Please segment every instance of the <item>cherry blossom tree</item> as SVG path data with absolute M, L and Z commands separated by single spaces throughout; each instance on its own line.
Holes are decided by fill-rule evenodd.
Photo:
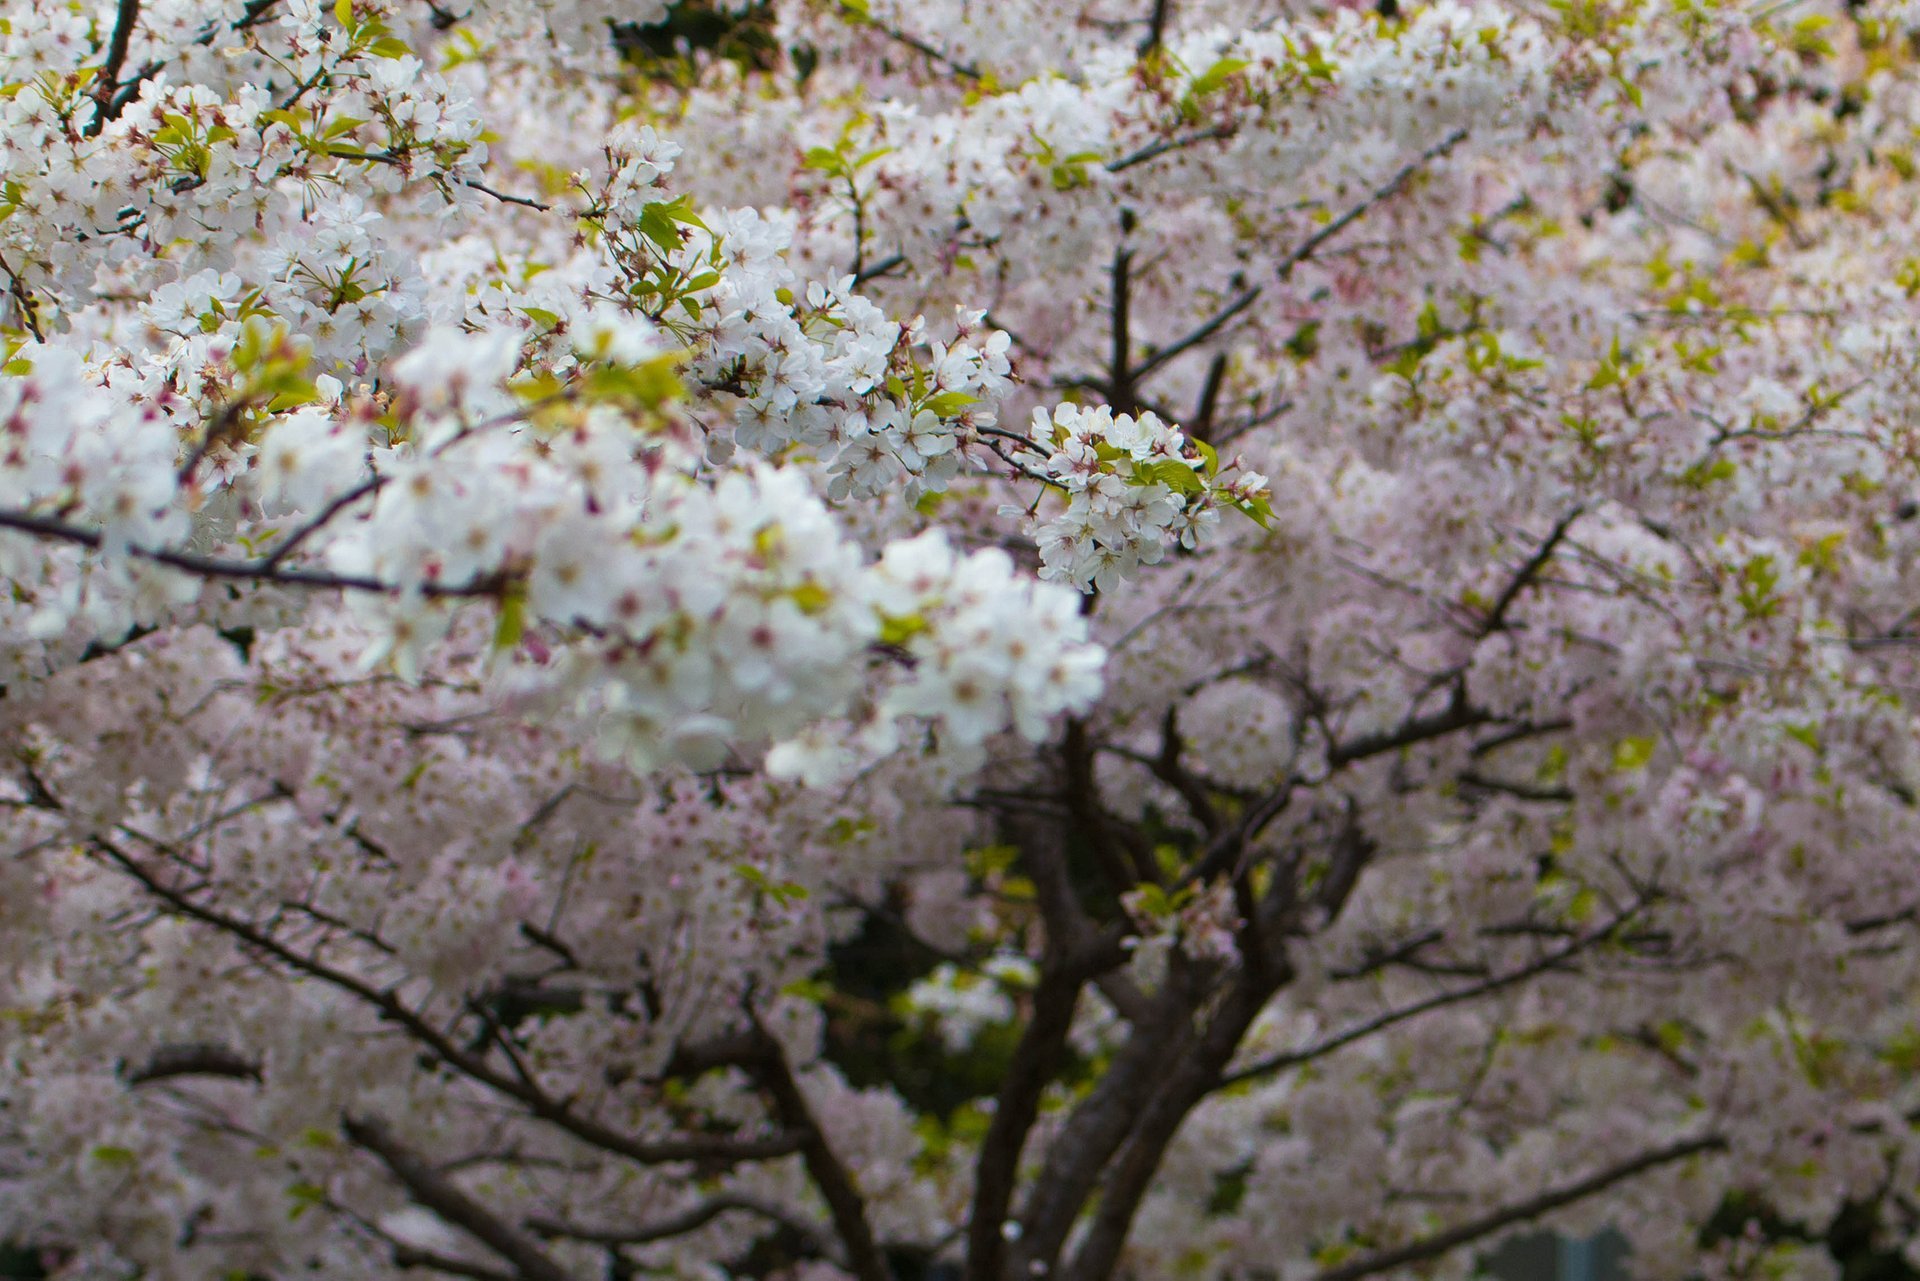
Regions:
M 1900 0 L 1381 0 L 916 0 L 9 0 L 0 6 L 0 827 L 0 1237 L 37 1277 L 178 1280 L 388 1277 L 1326 1281 L 1467 1275 L 1509 1233 L 1615 1225 L 1643 1277 L 1838 1277 L 1831 1240 L 1920 1265 L 1920 606 L 1920 11 Z

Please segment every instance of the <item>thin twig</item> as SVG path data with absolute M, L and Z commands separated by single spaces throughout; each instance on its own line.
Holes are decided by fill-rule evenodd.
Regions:
M 1431 1011 L 1488 995 L 1555 969 L 1577 954 L 1613 936 L 1628 917 L 1621 915 L 1601 929 L 1579 937 L 1521 967 L 1472 984 L 1441 993 L 1383 1013 L 1299 1050 L 1277 1054 L 1225 1075 L 1222 1079 L 1223 1086 L 1253 1080 L 1316 1060 L 1395 1025 Z
M 1524 1223 L 1600 1192 L 1637 1175 L 1696 1155 L 1724 1151 L 1727 1141 L 1719 1134 L 1709 1134 L 1656 1148 L 1603 1169 L 1583 1179 L 1402 1246 L 1377 1252 L 1319 1274 L 1315 1281 L 1353 1281 L 1431 1259 L 1515 1225 Z
M 119 0 L 115 21 L 103 63 L 97 73 L 93 96 L 96 106 L 95 115 L 83 130 L 83 137 L 90 138 L 97 136 L 123 105 L 117 96 L 118 79 L 126 61 L 132 33 L 140 14 L 140 0 Z
M 343 1117 L 342 1132 L 349 1141 L 374 1155 L 409 1192 L 415 1201 L 444 1221 L 465 1231 L 513 1265 L 520 1281 L 572 1281 L 570 1275 L 532 1241 L 468 1195 L 399 1140 L 385 1121 L 373 1116 Z
M 1396 195 L 1421 168 L 1448 153 L 1468 136 L 1468 129 L 1458 128 L 1420 154 L 1364 199 L 1311 235 L 1279 262 L 1276 268 L 1277 275 L 1283 281 L 1289 278 L 1294 268 L 1311 257 L 1323 245 L 1375 207 Z
M 1119 173 L 1170 152 L 1208 141 L 1230 138 L 1236 131 L 1232 125 L 1220 124 L 1193 133 L 1159 140 L 1106 164 L 1105 169 L 1107 173 Z
M 130 544 L 125 554 L 201 577 L 230 581 L 254 581 L 286 586 L 359 591 L 384 595 L 400 595 L 402 587 L 373 577 L 306 569 L 285 569 L 264 560 L 237 560 Z M 0 510 L 0 527 L 97 550 L 104 544 L 101 532 L 54 518 L 17 511 Z M 416 589 L 424 596 L 439 598 L 478 598 L 498 595 L 505 585 L 496 574 L 452 584 L 424 583 Z

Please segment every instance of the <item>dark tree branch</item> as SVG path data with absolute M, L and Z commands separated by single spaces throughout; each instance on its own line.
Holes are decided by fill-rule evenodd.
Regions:
M 762 1040 L 762 1056 L 750 1067 L 772 1100 L 773 1107 L 782 1124 L 803 1137 L 799 1150 L 810 1176 L 826 1202 L 838 1236 L 845 1249 L 845 1267 L 860 1281 L 891 1281 L 891 1271 L 876 1242 L 866 1214 L 864 1201 L 851 1173 L 834 1152 L 797 1083 L 778 1041 L 756 1025 Z
M 1549 562 L 1575 522 L 1585 511 L 1584 505 L 1577 505 L 1560 519 L 1530 557 L 1508 581 L 1499 596 L 1489 608 L 1479 630 L 1480 636 L 1485 637 L 1506 627 L 1506 615 L 1521 593 L 1532 583 Z
M 1045 950 L 1032 1008 L 998 1094 L 993 1118 L 976 1159 L 975 1191 L 968 1224 L 967 1281 L 997 1281 L 1008 1267 L 1005 1229 L 1017 1180 L 1018 1164 L 1047 1083 L 1055 1079 L 1065 1055 L 1073 1014 L 1082 986 L 1124 958 L 1115 932 L 1098 930 L 1079 901 L 1067 868 L 1064 825 L 1009 818 L 1007 822 L 1032 881 L 1045 930 Z M 1091 766 L 1075 757 L 1088 751 L 1084 726 L 1076 721 L 1069 726 L 1063 761 L 1069 793 L 1091 787 Z M 1076 827 L 1086 822 L 1078 816 L 1087 806 L 1097 810 L 1098 798 L 1088 789 L 1068 810 Z M 1138 1011 L 1131 984 L 1114 984 L 1114 989 Z M 1107 869 L 1108 878 L 1120 877 L 1126 889 L 1124 866 Z M 1109 849 L 1108 858 L 1117 864 L 1118 856 Z
M 287 586 L 359 591 L 387 595 L 399 594 L 399 587 L 368 576 L 338 574 L 316 570 L 282 568 L 265 560 L 236 560 L 134 545 L 127 547 L 127 555 L 202 577 L 227 581 L 255 581 Z M 104 541 L 100 532 L 57 519 L 18 511 L 0 510 L 0 526 L 51 540 L 98 550 Z M 457 584 L 424 583 L 419 590 L 428 597 L 467 598 L 499 595 L 503 585 L 496 575 Z
M 1204 142 L 1229 138 L 1236 132 L 1233 126 L 1222 124 L 1189 134 L 1157 141 L 1106 164 L 1105 168 L 1108 173 L 1119 173 L 1173 151 Z
M 775 1203 L 743 1193 L 721 1192 L 653 1223 L 626 1229 L 595 1229 L 544 1216 L 528 1220 L 528 1229 L 542 1236 L 563 1238 L 608 1246 L 638 1246 L 666 1240 L 695 1231 L 721 1215 L 737 1211 L 759 1216 L 808 1240 L 821 1255 L 840 1265 L 846 1261 L 838 1242 L 816 1224 Z
M 1469 770 L 1459 774 L 1459 782 L 1465 787 L 1500 793 L 1524 800 L 1548 803 L 1566 803 L 1575 800 L 1575 794 L 1570 788 L 1559 786 L 1545 786 L 1495 778 L 1476 771 Z
M 1492 722 L 1495 717 L 1472 706 L 1459 689 L 1445 710 L 1412 717 L 1393 729 L 1363 736 L 1344 742 L 1332 741 L 1326 751 L 1329 773 L 1370 758 L 1443 737 L 1465 728 Z M 1180 882 L 1184 885 L 1202 882 L 1231 870 L 1245 855 L 1253 840 L 1286 808 L 1302 780 L 1295 775 L 1246 807 L 1238 821 L 1212 838 Z
M 1490 714 L 1473 707 L 1459 691 L 1456 695 L 1445 709 L 1439 712 L 1411 718 L 1395 729 L 1362 736 L 1348 742 L 1331 744 L 1328 751 L 1329 767 L 1336 768 L 1395 751 L 1494 720 Z
M 1149 20 L 1149 30 L 1139 47 L 1139 55 L 1143 58 L 1162 46 L 1171 7 L 1170 0 L 1154 0 L 1153 8 Z
M 1102 872 L 1116 895 L 1130 891 L 1138 881 L 1158 880 L 1157 870 L 1140 858 L 1130 867 L 1115 841 L 1112 822 L 1104 811 L 1093 770 L 1093 750 L 1085 722 L 1077 717 L 1068 721 L 1062 743 L 1061 754 L 1064 777 L 1064 798 L 1076 832 L 1087 841 Z
M 890 39 L 919 53 L 933 62 L 964 78 L 977 81 L 983 78 L 983 73 L 976 65 L 958 60 L 919 37 L 891 25 L 863 15 L 857 24 L 870 27 Z
M 1309 259 L 1326 243 L 1377 206 L 1397 195 L 1420 169 L 1449 152 L 1468 136 L 1466 128 L 1458 128 L 1410 162 L 1361 201 L 1316 231 L 1285 256 L 1276 267 L 1277 276 L 1283 281 L 1287 280 L 1296 266 Z
M 1327 972 L 1330 978 L 1347 981 L 1365 977 L 1395 965 L 1410 961 L 1423 949 L 1446 938 L 1445 930 L 1437 927 L 1425 930 L 1396 944 L 1378 949 L 1371 949 L 1360 962 L 1352 966 L 1332 968 Z
M 132 34 L 140 15 L 140 0 L 118 0 L 116 16 L 103 63 L 97 72 L 93 92 L 96 112 L 83 131 L 83 136 L 89 138 L 97 136 L 124 105 L 117 97 L 118 82 L 128 54 Z
M 520 1281 L 575 1281 L 532 1241 L 469 1196 L 399 1140 L 384 1121 L 376 1117 L 343 1117 L 342 1130 L 347 1139 L 375 1156 L 408 1191 L 418 1204 L 476 1238 L 513 1266 Z
M 1726 1140 L 1718 1134 L 1710 1134 L 1656 1148 L 1605 1168 L 1575 1182 L 1402 1246 L 1370 1254 L 1319 1274 L 1315 1281 L 1352 1281 L 1426 1261 L 1589 1197 L 1648 1171 L 1698 1155 L 1726 1150 Z
M 1138 373 L 1131 368 L 1131 271 L 1133 256 L 1130 249 L 1123 247 L 1116 251 L 1110 273 L 1111 351 L 1105 389 L 1106 398 L 1115 414 L 1134 414 L 1139 409 L 1134 389 Z
M 1130 1035 L 1089 1094 L 1073 1111 L 1049 1147 L 1040 1173 L 1032 1184 L 1020 1216 L 1021 1233 L 1003 1275 L 1012 1279 L 1050 1270 L 1087 1198 L 1173 1062 L 1184 1053 L 1193 1035 L 1191 1016 L 1194 1003 L 1184 974 L 1172 974 L 1161 991 L 1154 995 L 1150 1018 L 1135 1023 Z
M 800 1151 L 808 1140 L 804 1134 L 790 1131 L 760 1137 L 694 1135 L 647 1140 L 624 1134 L 573 1110 L 569 1102 L 556 1099 L 512 1072 L 503 1072 L 460 1045 L 388 990 L 293 949 L 256 924 L 198 903 L 189 893 L 166 884 L 111 841 L 95 836 L 89 846 L 179 915 L 201 922 L 291 969 L 352 995 L 407 1032 L 427 1050 L 470 1079 L 522 1104 L 529 1114 L 598 1149 L 646 1165 L 705 1160 L 733 1162 L 773 1159 Z
M 459 181 L 465 186 L 502 202 L 521 206 L 543 212 L 551 211 L 553 206 L 549 203 L 532 198 L 500 191 L 477 179 L 464 178 Z
M 37 342 L 45 343 L 45 335 L 38 318 L 39 300 L 32 292 L 22 278 L 6 260 L 4 256 L 0 256 L 0 274 L 5 274 L 8 284 L 7 293 L 13 300 L 23 325 Z
M 1210 443 L 1220 395 L 1229 363 L 1228 352 L 1216 352 L 1210 364 L 1201 395 L 1194 417 L 1187 425 L 1187 434 L 1197 442 Z
M 1133 371 L 1133 381 L 1142 381 L 1176 358 L 1211 338 L 1230 321 L 1253 304 L 1263 293 L 1265 287 L 1257 286 L 1242 292 L 1194 330 L 1166 347 L 1156 350 Z
M 853 273 L 853 280 L 856 287 L 887 275 L 906 264 L 907 260 L 904 255 L 896 253 Z
M 1057 959 L 1057 946 L 1050 941 L 1048 963 L 1042 970 L 1029 1017 L 1009 1063 L 990 1124 L 976 1159 L 974 1192 L 967 1233 L 967 1281 L 999 1281 L 1006 1247 L 1004 1230 L 1012 1200 L 1020 1155 L 1036 1117 L 1045 1087 L 1056 1078 L 1067 1049 L 1067 1039 L 1083 979 Z
M 127 1073 L 125 1078 L 129 1085 L 138 1085 L 185 1076 L 204 1076 L 260 1082 L 263 1078 L 262 1066 L 258 1059 L 227 1047 L 207 1042 L 164 1046 L 156 1050 L 144 1065 Z
M 520 1274 L 506 1271 L 424 1249 L 389 1238 L 391 1257 L 395 1266 L 406 1270 L 421 1269 L 435 1271 L 449 1275 L 469 1278 L 473 1281 L 517 1281 Z
M 1221 1071 L 1230 1060 L 1245 1033 L 1278 986 L 1290 977 L 1283 968 L 1271 973 L 1266 966 L 1250 966 L 1240 971 L 1224 998 L 1218 1002 L 1204 1031 L 1166 1071 L 1157 1090 L 1137 1119 L 1126 1142 L 1102 1179 L 1092 1220 L 1068 1266 L 1060 1274 L 1064 1281 L 1103 1281 L 1112 1276 L 1133 1221 L 1171 1142 L 1191 1110 L 1218 1085 Z
M 1265 409 L 1222 427 L 1216 436 L 1209 437 L 1210 442 L 1218 448 L 1224 448 L 1238 438 L 1281 417 L 1293 407 L 1294 402 L 1290 399 L 1282 399 Z
M 1184 742 L 1178 726 L 1178 703 L 1169 703 L 1162 719 L 1161 738 L 1161 752 L 1148 765 L 1154 775 L 1176 790 L 1190 813 L 1208 835 L 1212 836 L 1222 828 L 1222 818 L 1205 784 L 1182 765 Z
M 149 61 L 123 82 L 119 78 L 128 54 L 131 37 L 139 12 L 139 0 L 120 0 L 115 25 L 93 94 L 97 107 L 95 116 L 82 133 L 87 138 L 95 137 L 135 99 L 142 84 L 165 68 L 163 61 Z M 280 0 L 248 0 L 240 17 L 231 24 L 230 30 L 238 34 L 260 24 Z M 193 42 L 200 47 L 212 46 L 223 26 L 215 21 L 206 23 Z
M 1224 1075 L 1222 1085 L 1229 1085 L 1266 1076 L 1316 1060 L 1392 1026 L 1431 1011 L 1482 997 L 1528 980 L 1556 968 L 1596 944 L 1616 936 L 1620 926 L 1629 918 L 1632 912 L 1620 914 L 1601 929 L 1578 937 L 1518 968 L 1468 985 L 1432 996 L 1378 1015 L 1302 1049 L 1272 1056 Z

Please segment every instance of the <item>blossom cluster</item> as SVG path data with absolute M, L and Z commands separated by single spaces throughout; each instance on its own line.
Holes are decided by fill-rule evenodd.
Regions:
M 1268 513 L 1266 479 L 1237 458 L 1223 467 L 1215 450 L 1203 442 L 1188 443 L 1183 433 L 1146 410 L 1137 417 L 1101 405 L 1087 410 L 1067 403 L 1051 410 L 1034 409 L 1029 435 L 1031 452 L 1019 457 L 1066 496 L 1066 508 L 1035 528 L 1045 578 L 1067 581 L 1084 589 L 1110 590 L 1143 566 L 1159 564 L 1170 545 L 1193 551 L 1220 520 L 1221 507 L 1232 508 L 1261 523 Z
M 1283 0 L 612 3 L 608 0 L 0 0 L 0 1244 L 60 1281 L 229 1277 L 779 1278 L 1453 1275 L 1523 1225 L 1624 1231 L 1645 1276 L 1833 1276 L 1918 1257 L 1920 708 L 1913 570 L 1920 562 L 1919 21 L 1906 2 L 1359 5 Z

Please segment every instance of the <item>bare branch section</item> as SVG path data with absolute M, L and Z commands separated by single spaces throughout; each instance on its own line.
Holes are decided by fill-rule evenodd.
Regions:
M 97 70 L 92 95 L 97 107 L 96 113 L 83 130 L 83 137 L 94 138 L 133 101 L 143 84 L 164 69 L 164 61 L 154 61 L 141 66 L 133 75 L 121 80 L 130 48 L 132 35 L 140 17 L 140 0 L 119 0 L 115 19 L 101 67 Z M 207 23 L 193 41 L 200 47 L 210 47 L 223 30 L 242 32 L 259 25 L 280 0 L 248 0 L 239 17 L 229 25 L 216 21 Z
M 125 1079 L 131 1086 L 183 1077 L 209 1077 L 258 1082 L 263 1079 L 262 1065 L 258 1059 L 226 1046 L 203 1043 L 162 1046 L 140 1067 L 126 1073 Z
M 382 1238 L 387 1239 L 395 1266 L 406 1270 L 421 1269 L 469 1278 L 473 1281 L 518 1281 L 518 1274 L 415 1246 L 387 1237 Z
M 1104 377 L 1078 375 L 1057 379 L 1058 386 L 1086 387 L 1102 394 L 1117 413 L 1138 412 L 1138 385 L 1180 356 L 1212 339 L 1262 297 L 1266 287 L 1258 284 L 1239 291 L 1190 332 L 1155 350 L 1137 365 L 1132 364 L 1127 302 L 1132 256 L 1122 249 L 1113 268 L 1113 337 L 1115 352 Z M 1310 235 L 1281 258 L 1274 270 L 1279 281 L 1287 282 L 1295 268 L 1313 257 L 1327 244 L 1379 206 L 1396 197 L 1421 170 L 1453 150 L 1468 137 L 1467 129 L 1456 129 L 1411 160 L 1363 198 Z M 1186 146 L 1231 136 L 1231 128 L 1219 125 L 1187 136 L 1154 143 L 1108 164 L 1108 172 L 1119 172 Z
M 522 1105 L 530 1117 L 551 1125 L 593 1148 L 646 1165 L 702 1160 L 738 1162 L 773 1159 L 800 1151 L 810 1142 L 807 1134 L 791 1130 L 762 1136 L 705 1135 L 641 1138 L 614 1129 L 577 1110 L 570 1101 L 555 1098 L 516 1072 L 502 1069 L 462 1045 L 390 990 L 291 947 L 264 927 L 200 903 L 189 893 L 169 884 L 112 841 L 96 836 L 88 844 L 101 859 L 129 876 L 178 915 L 205 924 L 292 971 L 327 984 L 351 996 L 408 1033 L 428 1051 L 466 1077 Z
M 124 105 L 118 99 L 119 78 L 127 58 L 132 34 L 140 15 L 140 0 L 119 0 L 113 27 L 104 60 L 97 73 L 93 93 L 97 111 L 82 133 L 87 137 L 96 137 Z
M 286 586 L 357 591 L 383 595 L 398 595 L 400 587 L 377 578 L 282 566 L 272 559 L 244 560 L 133 545 L 125 550 L 131 557 L 201 577 L 226 581 L 249 581 Z M 99 531 L 57 519 L 24 512 L 0 510 L 0 528 L 9 529 L 98 551 L 106 541 Z M 419 590 L 426 596 L 445 598 L 472 598 L 497 595 L 504 584 L 495 576 L 457 584 L 423 584 Z
M 845 1249 L 845 1265 L 859 1281 L 892 1281 L 890 1269 L 877 1244 L 866 1214 L 864 1201 L 852 1173 L 835 1154 L 797 1082 L 778 1042 L 761 1030 L 760 1058 L 748 1066 L 772 1099 L 775 1112 L 782 1123 L 803 1136 L 800 1153 L 809 1174 L 827 1204 L 839 1238 Z
M 1353 1281 L 1438 1258 L 1450 1252 L 1585 1199 L 1652 1170 L 1696 1156 L 1725 1150 L 1726 1140 L 1718 1134 L 1708 1134 L 1647 1151 L 1607 1167 L 1573 1183 L 1396 1248 L 1371 1254 L 1319 1274 L 1315 1281 Z
M 1142 147 L 1136 151 L 1108 163 L 1105 168 L 1108 173 L 1119 173 L 1152 160 L 1164 154 L 1209 141 L 1222 140 L 1233 136 L 1234 131 L 1231 126 L 1217 125 L 1194 133 L 1161 140 Z
M 593 1228 L 548 1217 L 530 1219 L 527 1227 L 541 1236 L 566 1238 L 603 1246 L 628 1247 L 650 1244 L 693 1232 L 726 1213 L 743 1212 L 757 1216 L 800 1236 L 828 1260 L 844 1267 L 846 1257 L 838 1242 L 815 1223 L 774 1202 L 742 1193 L 727 1192 L 714 1194 L 673 1215 L 666 1216 L 654 1222 L 623 1229 Z
M 1488 610 L 1480 631 L 1482 637 L 1506 627 L 1506 615 L 1522 592 L 1536 580 L 1584 510 L 1584 506 L 1577 506 L 1560 519 L 1530 557 L 1508 581 L 1499 596 Z
M 1377 206 L 1398 194 L 1416 174 L 1435 160 L 1445 156 L 1467 138 L 1468 130 L 1459 128 L 1428 148 L 1361 201 L 1322 227 L 1283 258 L 1276 268 L 1277 275 L 1283 281 L 1289 278 L 1294 268 L 1317 253 L 1321 246 L 1338 235 Z
M 513 1266 L 520 1281 L 575 1281 L 533 1241 L 466 1194 L 399 1139 L 384 1120 L 370 1116 L 343 1118 L 342 1129 L 348 1140 L 375 1156 L 421 1206 L 473 1236 Z
M 1216 1087 L 1221 1071 L 1249 1027 L 1278 986 L 1281 976 L 1269 976 L 1261 966 L 1247 966 L 1216 1005 L 1206 1026 L 1170 1068 L 1135 1120 L 1126 1142 L 1109 1165 L 1100 1184 L 1096 1209 L 1078 1248 L 1062 1275 L 1068 1281 L 1103 1281 L 1114 1274 L 1133 1221 L 1171 1143 L 1190 1111 Z
M 1377 1016 L 1299 1050 L 1275 1055 L 1227 1074 L 1222 1081 L 1223 1086 L 1254 1080 L 1319 1059 L 1389 1028 L 1429 1012 L 1487 996 L 1557 969 L 1579 954 L 1615 936 L 1627 918 L 1624 914 L 1602 928 L 1551 950 L 1527 964 L 1501 974 L 1420 1000 Z
M 965 79 L 977 81 L 985 77 L 980 67 L 954 57 L 920 37 L 886 22 L 864 16 L 858 19 L 858 25 L 870 28 L 889 39 L 912 50 L 938 65 Z
M 1171 9 L 1171 0 L 1154 0 L 1153 6 L 1148 22 L 1148 32 L 1141 43 L 1139 51 L 1143 57 L 1160 48 L 1163 43 Z

